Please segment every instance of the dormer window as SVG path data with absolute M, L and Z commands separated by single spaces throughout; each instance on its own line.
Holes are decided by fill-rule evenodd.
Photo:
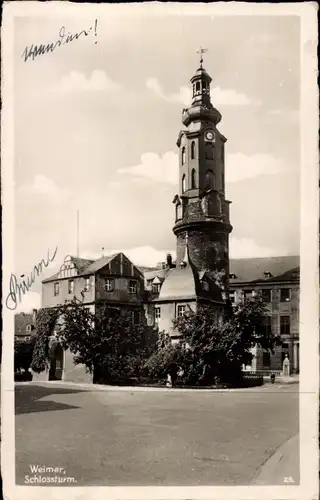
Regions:
M 31 324 L 29 324 L 26 326 L 26 330 L 28 334 L 29 333 L 31 332 Z
M 271 272 L 267 271 L 265 271 L 264 274 L 265 279 L 268 279 L 272 277 L 272 276 Z
M 234 273 L 230 273 L 232 274 L 229 274 L 229 279 L 236 279 L 237 277 Z
M 161 285 L 159 284 L 153 284 L 152 287 L 152 292 L 155 293 L 159 293 L 160 291 Z

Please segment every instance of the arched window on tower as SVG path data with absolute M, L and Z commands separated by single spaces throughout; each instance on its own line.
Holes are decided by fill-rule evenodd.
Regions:
M 205 159 L 213 159 L 214 157 L 214 145 L 212 143 L 208 142 L 206 143 L 205 144 Z
M 192 141 L 191 146 L 191 159 L 195 159 L 195 141 Z
M 207 170 L 205 176 L 205 189 L 214 189 L 216 188 L 215 175 L 212 170 Z
M 196 170 L 194 169 L 192 169 L 191 176 L 191 189 L 195 189 L 196 187 Z
M 186 178 L 185 174 L 183 174 L 182 179 L 182 192 L 183 194 L 186 190 Z
M 184 145 L 182 148 L 182 165 L 185 163 L 186 159 L 186 149 Z
M 196 82 L 196 91 L 197 93 L 200 92 L 201 87 L 200 86 L 200 82 L 198 82 L 200 81 Z

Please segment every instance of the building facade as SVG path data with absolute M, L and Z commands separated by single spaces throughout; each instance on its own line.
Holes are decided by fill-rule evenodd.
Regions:
M 144 312 L 143 306 L 145 293 L 144 284 L 144 277 L 141 271 L 122 253 L 103 257 L 95 261 L 71 256 L 66 257 L 58 273 L 42 281 L 42 308 L 50 308 L 68 304 L 75 300 L 80 304 L 88 308 L 94 314 L 101 304 L 132 314 L 132 321 L 137 323 Z M 87 373 L 83 365 L 74 366 L 72 354 L 68 351 L 63 351 L 60 345 L 54 342 L 55 332 L 53 333 L 51 341 L 54 346 L 50 369 L 40 374 L 34 374 L 34 378 L 44 380 L 60 379 L 74 381 L 92 381 L 92 376 Z
M 247 370 L 269 372 L 273 371 L 282 372 L 283 362 L 287 355 L 290 363 L 290 372 L 294 374 L 299 372 L 299 256 L 286 256 L 284 257 L 237 259 L 230 261 L 230 298 L 234 304 L 256 295 L 260 296 L 267 305 L 267 311 L 265 321 L 265 327 L 268 331 L 280 336 L 283 345 L 276 348 L 274 355 L 256 348 L 254 350 L 254 358 L 251 366 L 246 367 Z
M 274 355 L 257 348 L 253 349 L 254 358 L 251 365 L 243 368 L 248 371 L 268 373 L 272 372 L 281 373 L 283 369 L 283 361 L 287 355 L 290 363 L 290 372 L 294 374 L 299 373 L 299 256 L 286 256 L 284 257 L 236 259 L 230 259 L 229 290 L 229 297 L 232 303 L 236 304 L 256 295 L 261 297 L 267 306 L 265 325 L 266 330 L 280 336 L 282 344 L 275 348 Z M 149 319 L 151 323 L 153 314 L 155 324 L 162 330 L 170 330 L 171 319 L 177 317 L 184 311 L 183 306 L 190 302 L 194 310 L 196 302 L 183 300 L 181 291 L 183 287 L 181 285 L 180 298 L 176 297 L 174 301 L 167 301 L 156 300 L 148 310 Z M 145 271 L 145 287 L 157 298 L 162 285 L 173 264 L 170 255 L 166 262 L 160 263 L 156 268 Z
M 31 337 L 36 334 L 36 320 L 37 310 L 34 308 L 32 314 L 28 314 L 24 312 L 15 314 L 14 319 L 14 339 L 15 343 L 30 341 Z

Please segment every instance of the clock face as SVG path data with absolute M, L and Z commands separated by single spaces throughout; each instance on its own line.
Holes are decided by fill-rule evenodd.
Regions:
M 211 141 L 215 140 L 214 139 L 214 132 L 210 130 L 208 130 L 205 135 L 206 140 Z

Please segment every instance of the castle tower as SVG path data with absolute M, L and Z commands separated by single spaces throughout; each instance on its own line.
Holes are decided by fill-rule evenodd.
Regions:
M 229 234 L 232 230 L 229 218 L 229 206 L 230 202 L 225 199 L 225 166 L 224 151 L 226 139 L 216 128 L 222 117 L 218 110 L 213 107 L 210 97 L 210 84 L 212 79 L 203 67 L 202 49 L 200 49 L 200 66 L 191 80 L 193 94 L 191 106 L 182 112 L 182 122 L 185 127 L 179 134 L 177 144 L 179 151 L 179 192 L 172 201 L 176 205 L 175 223 L 173 231 L 177 238 L 177 267 L 184 260 L 186 240 L 188 243 L 188 250 L 191 262 L 198 271 L 206 271 L 223 275 L 222 283 L 226 293 L 228 293 L 229 265 Z

